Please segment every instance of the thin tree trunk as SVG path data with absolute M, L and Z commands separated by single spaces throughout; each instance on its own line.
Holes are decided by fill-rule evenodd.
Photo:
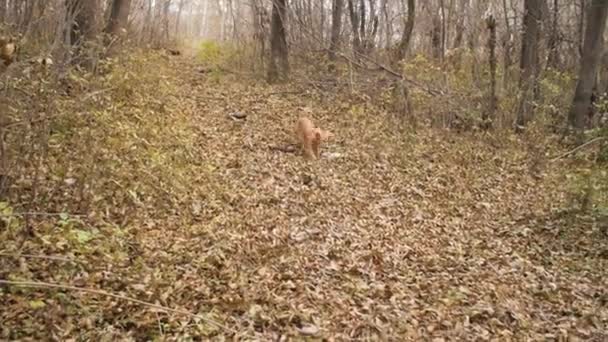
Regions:
M 512 64 L 512 59 L 511 54 L 513 47 L 513 40 L 510 22 L 508 16 L 508 11 L 507 0 L 503 0 L 503 6 L 505 25 L 505 29 L 506 31 L 503 40 L 503 88 L 507 90 L 511 77 L 511 72 L 510 68 Z
M 289 72 L 288 51 L 286 36 L 285 22 L 287 18 L 286 4 L 288 0 L 273 0 L 273 5 L 271 21 L 271 57 L 269 61 L 268 76 L 269 82 L 274 82 L 287 76 Z
M 560 42 L 559 23 L 559 0 L 554 0 L 553 5 L 552 28 L 549 36 L 548 47 L 548 55 L 547 66 L 553 68 L 558 68 L 560 64 L 559 47 Z
M 527 122 L 531 116 L 532 108 L 532 96 L 536 81 L 535 77 L 537 73 L 535 69 L 537 65 L 538 55 L 538 43 L 541 15 L 540 0 L 525 0 L 524 7 L 524 29 L 522 35 L 522 44 L 520 66 L 520 78 L 519 85 L 521 96 L 517 114 L 516 125 L 516 129 L 521 129 Z
M 7 9 L 7 0 L 0 0 L 0 22 L 1 24 L 5 24 L 7 23 L 6 19 Z
M 392 25 L 390 20 L 390 16 L 387 4 L 387 0 L 383 0 L 381 7 L 382 12 L 384 16 L 384 22 L 385 26 L 384 31 L 385 39 L 384 46 L 386 50 L 389 50 L 392 45 Z
M 359 24 L 360 19 L 359 14 L 354 10 L 353 0 L 348 0 L 348 7 L 353 36 L 353 47 L 355 58 L 361 53 L 361 38 L 359 28 L 360 22 Z
M 580 8 L 579 25 L 579 35 L 578 40 L 579 54 L 582 59 L 584 34 L 586 9 L 585 2 L 585 0 L 580 0 L 579 5 L 580 3 Z
M 469 0 L 460 0 L 460 4 L 457 15 L 456 30 L 453 47 L 455 49 L 461 47 L 463 39 L 465 27 L 464 24 L 464 20 L 467 14 L 468 4 Z
M 123 30 L 127 27 L 129 12 L 130 12 L 131 0 L 113 0 L 111 5 L 110 16 L 105 31 L 107 33 L 115 36 L 119 36 Z
M 177 15 L 176 19 L 175 30 L 175 34 L 178 38 L 180 34 L 180 27 L 183 9 L 183 8 L 185 4 L 185 0 L 180 0 L 178 7 Z
M 333 0 L 332 7 L 332 24 L 330 45 L 329 54 L 329 60 L 335 61 L 336 57 L 336 53 L 339 49 L 340 45 L 340 36 L 342 20 L 342 13 L 344 5 L 343 0 Z
M 320 0 L 320 37 L 321 41 L 325 41 L 325 27 L 326 23 L 325 6 L 325 0 Z
M 608 3 L 604 0 L 593 0 L 592 4 L 588 11 L 588 17 L 585 32 L 583 52 L 577 85 L 573 102 L 568 115 L 569 124 L 575 129 L 577 133 L 581 133 L 585 126 L 585 116 L 589 112 L 591 105 L 591 98 L 596 74 L 600 61 L 603 49 L 603 33 L 605 29 L 608 15 Z
M 446 21 L 445 8 L 445 4 L 444 0 L 440 0 L 441 20 L 441 43 L 440 47 L 441 47 L 440 59 L 442 62 L 445 55 L 446 39 Z
M 488 17 L 486 22 L 489 33 L 488 47 L 489 53 L 490 80 L 490 84 L 488 106 L 488 110 L 483 112 L 482 117 L 482 128 L 486 129 L 492 127 L 493 122 L 497 106 L 496 87 L 496 73 L 497 65 L 495 49 L 496 51 L 496 21 L 494 16 Z
M 395 63 L 405 58 L 405 56 L 409 47 L 413 30 L 415 19 L 415 13 L 416 9 L 415 4 L 415 0 L 408 0 L 408 6 L 407 19 L 404 25 L 404 30 L 399 44 L 396 50 L 393 62 Z

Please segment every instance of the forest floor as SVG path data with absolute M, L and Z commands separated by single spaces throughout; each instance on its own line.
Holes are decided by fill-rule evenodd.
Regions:
M 507 134 L 453 133 L 421 128 L 414 134 L 357 98 L 301 91 L 291 85 L 271 86 L 240 80 L 240 75 L 199 73 L 201 67 L 183 57 L 163 58 L 156 56 L 116 67 L 109 91 L 95 93 L 86 128 L 55 141 L 46 168 L 55 195 L 72 196 L 68 187 L 88 179 L 86 217 L 64 215 L 33 219 L 26 238 L 18 224 L 0 234 L 0 278 L 18 282 L 44 282 L 99 290 L 191 313 L 168 312 L 116 297 L 62 288 L 0 286 L 1 339 L 168 340 L 191 337 L 278 340 L 282 337 L 339 340 L 560 340 L 605 341 L 608 337 L 608 241 L 591 218 L 568 209 L 563 169 L 568 167 L 566 159 L 551 163 L 547 154 L 535 152 L 521 136 Z M 320 161 L 306 161 L 299 155 L 272 148 L 296 143 L 293 133 L 294 122 L 304 114 L 336 135 L 324 146 Z M 59 108 L 85 112 L 82 96 L 65 97 Z M 65 202 L 48 200 L 48 211 L 67 211 Z M 247 114 L 246 120 L 234 120 L 227 115 L 236 111 Z M 26 257 L 22 254 L 54 256 L 60 259 Z M 71 164 L 60 175 L 61 163 Z

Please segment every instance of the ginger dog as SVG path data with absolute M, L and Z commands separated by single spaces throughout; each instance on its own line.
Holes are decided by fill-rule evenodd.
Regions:
M 321 141 L 326 140 L 334 135 L 331 132 L 323 130 L 317 127 L 315 127 L 311 120 L 305 117 L 301 117 L 297 122 L 295 129 L 296 136 L 302 145 L 304 156 L 308 159 L 315 159 L 320 157 L 320 152 L 319 150 Z

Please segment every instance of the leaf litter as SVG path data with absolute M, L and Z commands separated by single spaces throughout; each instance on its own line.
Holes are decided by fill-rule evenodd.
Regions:
M 76 212 L 86 202 L 85 218 L 40 217 L 2 226 L 1 279 L 55 283 L 97 289 L 197 315 L 182 315 L 107 296 L 63 290 L 1 286 L 2 339 L 186 340 L 203 338 L 269 340 L 295 339 L 328 340 L 606 340 L 608 328 L 605 237 L 598 237 L 588 216 L 561 214 L 567 205 L 561 168 L 545 166 L 537 178 L 528 171 L 525 144 L 521 139 L 423 130 L 414 135 L 398 129 L 385 113 L 360 99 L 339 94 L 324 100 L 312 91 L 304 95 L 286 91 L 293 85 L 270 86 L 223 76 L 216 78 L 195 72 L 199 67 L 185 59 L 164 59 L 155 55 L 140 55 L 117 64 L 98 87 L 105 90 L 86 103 L 65 95 L 56 104 L 59 114 L 54 123 L 61 132 L 45 160 L 49 177 L 43 184 L 45 202 L 38 203 L 40 211 Z M 292 130 L 299 115 L 307 115 L 337 136 L 323 146 L 323 158 L 314 162 L 269 147 L 296 143 Z M 27 253 L 76 259 L 78 263 L 23 257 Z M 27 189 L 27 166 L 15 191 Z M 33 235 L 22 237 L 29 223 Z

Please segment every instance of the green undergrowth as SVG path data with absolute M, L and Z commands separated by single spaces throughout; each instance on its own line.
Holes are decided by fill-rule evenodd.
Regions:
M 74 71 L 65 79 L 57 81 L 43 75 L 27 84 L 22 80 L 15 81 L 24 84 L 24 90 L 43 94 L 42 98 L 47 104 L 40 120 L 29 126 L 16 124 L 7 135 L 8 155 L 13 166 L 5 204 L 16 212 L 39 212 L 44 215 L 80 218 L 88 223 L 112 222 L 123 226 L 131 221 L 167 217 L 183 212 L 197 201 L 213 201 L 225 191 L 218 181 L 214 161 L 206 157 L 205 143 L 200 134 L 196 108 L 183 103 L 184 89 L 175 87 L 174 70 L 159 54 L 135 54 L 125 58 L 108 62 L 100 75 L 85 74 Z M 19 116 L 25 108 L 14 108 L 13 122 L 25 119 Z M 16 97 L 14 106 L 30 104 Z

